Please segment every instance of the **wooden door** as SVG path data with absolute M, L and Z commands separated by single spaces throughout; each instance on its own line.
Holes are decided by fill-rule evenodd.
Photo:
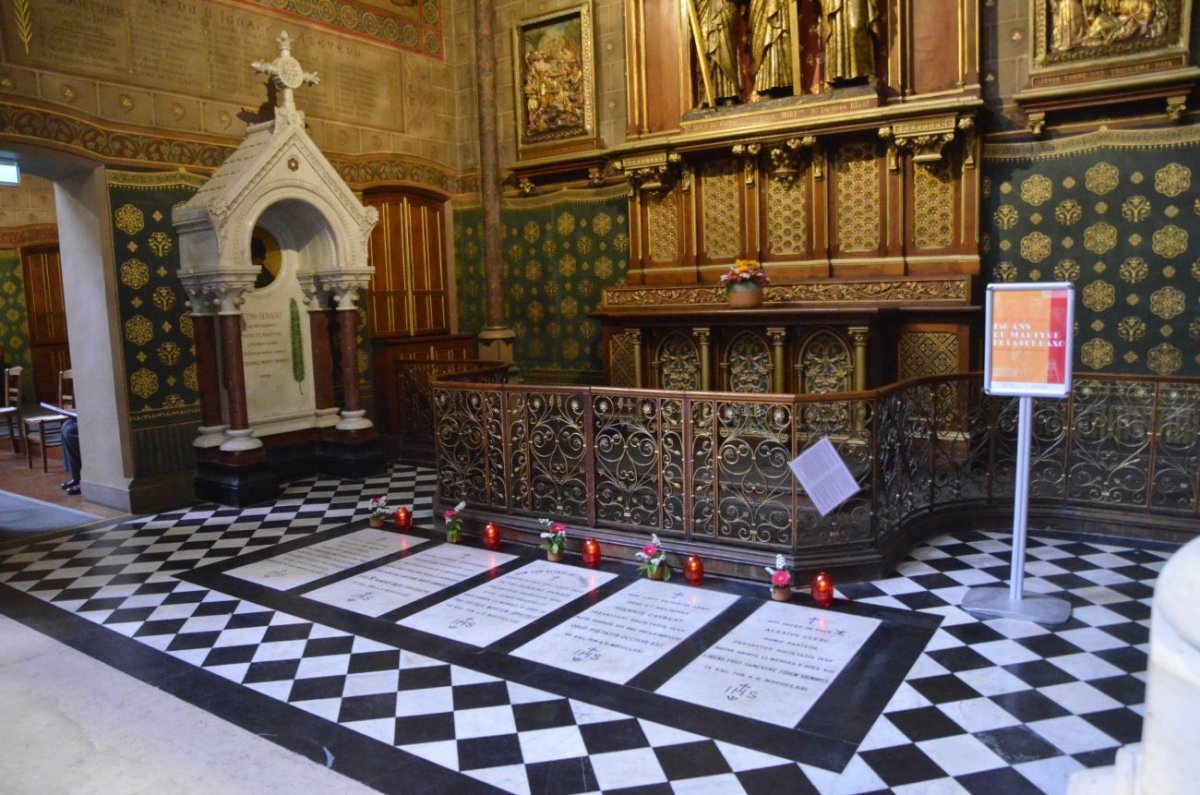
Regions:
M 419 194 L 389 191 L 365 196 L 366 202 L 379 210 L 380 220 L 371 236 L 369 260 L 376 270 L 368 289 L 371 338 L 417 337 L 447 334 L 450 330 L 448 278 L 446 271 L 445 215 L 442 201 Z
M 66 317 L 59 249 L 57 245 L 26 248 L 22 250 L 22 257 L 26 305 L 30 337 L 30 358 L 33 375 L 34 395 L 37 401 L 57 402 L 57 373 L 70 367 Z

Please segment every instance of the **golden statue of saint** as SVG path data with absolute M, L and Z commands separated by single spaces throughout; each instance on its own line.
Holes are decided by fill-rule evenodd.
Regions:
M 741 84 L 739 62 L 737 55 L 738 10 L 734 0 L 695 0 L 695 11 L 699 29 L 696 36 L 698 48 L 702 50 L 698 56 L 706 61 L 702 71 L 706 76 L 706 83 L 711 82 L 711 100 L 717 102 L 741 99 Z
M 829 84 L 875 75 L 875 42 L 882 34 L 880 9 L 878 0 L 830 0 L 824 4 L 823 24 L 824 54 L 824 83 Z
M 783 89 L 790 93 L 794 78 L 792 73 L 791 49 L 794 45 L 789 17 L 788 0 L 751 0 L 750 16 L 751 51 L 754 68 L 754 89 L 761 94 L 771 93 Z
M 1088 26 L 1088 19 L 1080 0 L 1055 0 L 1052 10 L 1052 49 L 1057 52 L 1063 52 L 1073 49 L 1081 43 L 1087 34 Z

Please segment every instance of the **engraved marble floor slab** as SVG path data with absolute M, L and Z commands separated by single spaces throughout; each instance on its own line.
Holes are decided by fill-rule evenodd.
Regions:
M 288 590 L 427 542 L 418 537 L 370 528 L 366 528 L 334 539 L 313 544 L 230 570 L 226 573 L 231 576 L 278 590 Z
M 601 571 L 589 570 L 539 560 L 401 620 L 401 625 L 476 646 L 487 646 L 613 579 L 617 575 Z
M 451 544 L 444 544 L 382 565 L 307 593 L 305 598 L 365 615 L 376 617 L 421 599 L 514 559 L 513 555 Z
M 882 622 L 876 619 L 768 601 L 659 688 L 656 692 L 699 705 L 786 727 L 795 727 Z
M 611 682 L 624 684 L 693 634 L 737 600 L 737 596 L 647 580 L 640 580 L 515 650 L 513 655 Z

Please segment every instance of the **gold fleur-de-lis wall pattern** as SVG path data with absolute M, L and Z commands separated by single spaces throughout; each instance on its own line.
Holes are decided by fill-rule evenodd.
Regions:
M 4 363 L 5 367 L 22 366 L 28 371 L 30 367 L 29 335 L 22 264 L 19 249 L 0 249 L 0 345 L 4 350 Z
M 1200 376 L 1200 128 L 1185 127 L 1145 131 L 1101 131 L 1050 143 L 988 146 L 985 153 L 983 258 L 985 279 L 992 282 L 1070 281 L 1076 285 L 1075 368 L 1086 372 Z
M 504 200 L 501 208 L 504 305 L 507 321 L 517 333 L 513 355 L 525 378 L 554 383 L 595 383 L 602 377 L 599 323 L 587 315 L 599 306 L 601 288 L 624 283 L 628 267 L 629 243 L 626 190 L 603 189 L 594 191 L 565 191 L 545 197 Z M 455 244 L 460 330 L 465 333 L 477 333 L 486 323 L 486 276 L 484 270 L 481 212 L 478 207 L 455 207 Z
M 178 241 L 170 218 L 171 208 L 191 198 L 204 179 L 177 172 L 128 172 L 108 171 L 108 181 L 116 262 L 121 329 L 130 409 L 133 415 L 189 413 L 195 411 L 199 400 L 192 321 L 178 277 Z

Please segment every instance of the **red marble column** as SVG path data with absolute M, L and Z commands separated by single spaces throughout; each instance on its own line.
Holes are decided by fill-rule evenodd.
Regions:
M 493 0 L 477 0 L 475 12 L 476 32 L 476 80 L 478 89 L 481 180 L 481 196 L 483 223 L 484 260 L 486 279 L 486 326 L 493 328 L 505 327 L 506 323 L 503 307 L 503 298 L 501 244 L 502 232 L 500 215 L 498 134 L 496 104 L 494 25 L 495 10 Z
M 357 351 L 358 314 L 353 308 L 337 310 L 339 329 L 339 349 L 341 360 L 341 374 L 344 399 L 343 413 L 361 411 Z
M 222 358 L 226 382 L 226 396 L 229 418 L 229 430 L 234 431 L 243 431 L 249 429 L 241 335 L 241 314 L 221 314 L 220 319 Z
M 201 418 L 201 426 L 211 428 L 223 426 L 223 418 L 220 394 L 220 380 L 217 355 L 215 318 L 211 315 L 192 315 L 192 322 L 196 352 L 197 372 Z
M 335 407 L 334 399 L 331 336 L 331 325 L 328 311 L 322 308 L 309 311 L 312 354 L 313 380 L 315 391 L 315 407 L 318 411 Z

